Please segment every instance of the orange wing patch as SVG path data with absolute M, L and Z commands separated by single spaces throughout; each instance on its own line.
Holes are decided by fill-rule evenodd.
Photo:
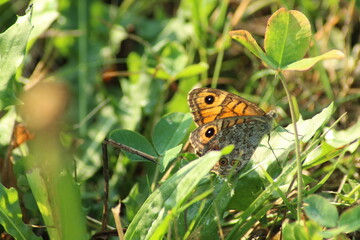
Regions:
M 254 104 L 234 94 L 224 91 L 216 89 L 206 88 L 198 88 L 191 91 L 188 96 L 188 101 L 193 114 L 195 123 L 199 126 L 214 121 L 214 120 L 228 117 L 241 116 L 246 116 L 250 115 L 255 116 L 264 116 L 265 112 Z

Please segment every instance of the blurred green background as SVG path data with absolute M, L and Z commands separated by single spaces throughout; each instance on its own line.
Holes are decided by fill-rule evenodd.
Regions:
M 243 28 L 253 34 L 258 42 L 262 43 L 268 18 L 279 8 L 295 9 L 305 14 L 311 23 L 313 34 L 312 44 L 307 56 L 315 56 L 332 49 L 341 50 L 345 55 L 344 60 L 325 60 L 306 72 L 290 72 L 285 74 L 291 92 L 296 98 L 299 111 L 305 119 L 311 117 L 334 101 L 336 109 L 331 124 L 346 111 L 346 116 L 341 119 L 337 127 L 344 130 L 358 122 L 360 113 L 360 23 L 359 19 L 360 1 L 348 0 L 316 1 L 306 0 L 290 1 L 246 0 L 242 1 L 218 0 L 123 0 L 34 0 L 31 23 L 34 27 L 30 36 L 23 65 L 16 73 L 15 92 L 17 97 L 43 83 L 54 82 L 66 88 L 66 110 L 58 118 L 60 146 L 71 161 L 71 168 L 79 185 L 83 207 L 88 217 L 101 220 L 103 184 L 101 143 L 111 130 L 120 128 L 137 131 L 149 139 L 155 125 L 162 116 L 175 112 L 189 112 L 186 95 L 194 87 L 211 86 L 234 92 L 257 104 L 267 112 L 274 108 L 279 114 L 278 124 L 284 126 L 291 122 L 287 100 L 280 84 L 276 82 L 272 72 L 265 68 L 263 64 L 241 45 L 230 39 L 227 32 Z M 111 177 L 110 182 L 110 201 L 113 205 L 120 199 L 128 198 L 130 190 L 141 192 L 135 201 L 140 206 L 147 196 L 155 169 L 152 163 L 135 163 L 122 156 L 118 159 L 119 151 L 109 149 Z M 16 0 L 12 1 L 2 0 L 0 4 L 0 31 L 3 32 L 16 22 L 16 15 L 23 15 L 30 2 Z M 3 159 L 10 143 L 3 140 L 0 147 Z M 135 215 L 134 209 L 127 209 L 125 222 Z M 11 110 L 6 108 L 0 112 L 3 120 Z M 20 116 L 14 115 L 11 119 L 22 122 Z M 5 134 L 11 134 L 13 122 Z M 30 217 L 38 218 L 37 213 L 31 213 Z M 17 170 L 16 175 L 21 176 L 23 170 Z

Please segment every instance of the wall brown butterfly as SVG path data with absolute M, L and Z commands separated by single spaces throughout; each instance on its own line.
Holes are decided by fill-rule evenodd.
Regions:
M 233 151 L 229 154 L 222 157 L 217 164 L 213 167 L 212 171 L 221 175 L 227 175 L 232 171 L 236 172 L 243 168 L 250 159 L 264 135 L 269 134 L 272 128 L 273 119 L 277 116 L 275 112 L 266 113 L 254 104 L 234 94 L 221 90 L 209 88 L 198 88 L 192 90 L 188 96 L 188 102 L 198 128 L 193 131 L 190 136 L 190 142 L 197 154 L 201 156 L 212 150 L 219 150 L 228 145 L 232 144 L 235 146 Z

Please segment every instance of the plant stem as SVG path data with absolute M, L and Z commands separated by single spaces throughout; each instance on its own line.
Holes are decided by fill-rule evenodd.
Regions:
M 87 56 L 88 49 L 87 40 L 88 37 L 87 34 L 87 4 L 86 0 L 78 0 L 78 27 L 81 33 L 78 40 L 78 46 L 79 50 L 78 55 L 79 68 L 78 77 L 79 84 L 78 88 L 79 94 L 79 107 L 78 111 L 79 115 L 79 122 L 81 122 L 87 114 L 87 99 L 88 95 L 87 86 L 88 79 Z M 85 136 L 87 129 L 87 123 L 85 122 L 84 124 L 80 125 L 79 130 L 80 136 Z
M 295 145 L 295 149 L 297 165 L 297 177 L 298 189 L 297 210 L 297 220 L 300 221 L 301 217 L 302 194 L 303 189 L 302 172 L 302 168 L 300 150 L 300 145 L 299 141 L 297 128 L 295 114 L 293 102 L 284 77 L 282 73 L 280 72 L 279 71 L 278 75 L 283 86 L 286 94 L 289 101 L 290 112 L 293 125 L 294 129 Z
M 218 81 L 220 73 L 221 67 L 223 60 L 225 43 L 226 39 L 228 36 L 228 34 L 230 26 L 230 21 L 227 21 L 226 25 L 225 26 L 221 37 L 222 39 L 222 43 L 220 46 L 219 52 L 217 57 L 212 80 L 211 85 L 212 88 L 216 88 Z

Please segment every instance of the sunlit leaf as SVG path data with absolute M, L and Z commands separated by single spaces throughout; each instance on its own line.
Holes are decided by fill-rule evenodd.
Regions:
M 236 30 L 234 31 L 230 31 L 229 33 L 231 37 L 235 40 L 239 42 L 243 45 L 251 52 L 256 56 L 262 60 L 267 65 L 275 69 L 276 69 L 276 67 L 275 63 L 270 60 L 265 53 L 257 43 L 256 41 L 248 31 L 244 30 Z
M 41 238 L 36 237 L 32 231 L 31 228 L 26 225 L 22 220 L 22 216 L 19 203 L 18 195 L 17 191 L 13 188 L 7 189 L 1 183 L 0 186 L 0 225 L 4 226 L 5 231 L 18 240 L 37 239 Z
M 122 129 L 117 129 L 119 130 L 114 130 L 110 133 L 109 138 L 119 143 L 126 145 L 135 149 L 141 151 L 154 157 L 157 157 L 157 154 L 154 148 L 148 140 L 143 136 L 136 132 L 128 130 Z M 149 161 L 135 154 L 129 153 L 125 151 L 122 151 L 133 161 Z
M 304 199 L 305 207 L 304 205 L 304 210 L 307 216 L 314 221 L 325 227 L 334 227 L 337 225 L 338 217 L 338 212 L 335 206 L 331 204 L 328 200 L 318 195 L 312 195 Z
M 191 162 L 178 171 L 151 194 L 142 206 L 128 227 L 125 235 L 125 239 L 161 239 L 167 231 L 170 223 L 172 221 L 177 217 L 181 206 L 199 182 L 210 170 L 219 159 L 221 155 L 220 151 L 215 151 L 209 153 L 202 157 Z
M 344 55 L 341 51 L 337 50 L 331 50 L 321 55 L 314 57 L 301 59 L 301 60 L 294 62 L 286 66 L 282 67 L 283 70 L 292 70 L 303 71 L 307 70 L 317 63 L 322 60 L 329 59 L 340 59 L 344 58 Z
M 7 106 L 20 102 L 15 96 L 13 88 L 14 80 L 13 76 L 23 60 L 25 52 L 25 49 L 32 27 L 30 20 L 32 10 L 29 10 L 26 15 L 22 16 L 17 19 L 16 23 L 9 28 L 3 33 L 0 34 L 0 50 L 1 54 L 0 63 L 0 110 Z
M 278 67 L 281 68 L 289 64 L 299 60 L 305 55 L 309 47 L 311 36 L 311 27 L 309 22 L 305 15 L 298 11 L 292 10 L 288 11 L 284 8 L 281 8 L 272 15 L 269 20 L 265 35 L 264 47 L 267 55 L 271 60 L 275 62 Z
M 167 115 L 160 120 L 155 127 L 152 138 L 153 143 L 155 148 L 159 155 L 163 154 L 168 150 L 175 147 L 183 140 L 187 133 L 189 127 L 192 122 L 192 116 L 188 113 L 186 114 L 178 112 Z

